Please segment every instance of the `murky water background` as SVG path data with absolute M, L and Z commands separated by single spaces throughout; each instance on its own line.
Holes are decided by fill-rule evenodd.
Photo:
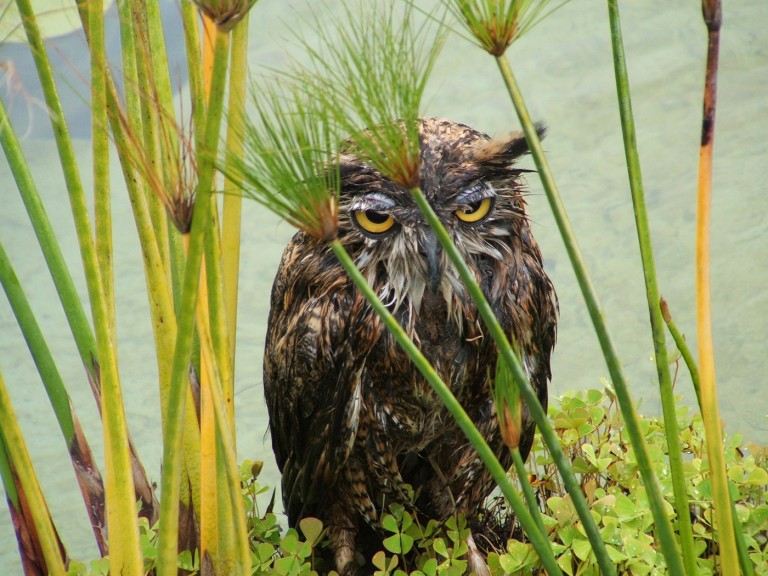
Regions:
M 605 2 L 572 1 L 524 38 L 509 52 L 512 64 L 534 117 L 546 121 L 550 130 L 544 143 L 636 399 L 646 414 L 658 411 L 655 372 L 616 105 Z M 746 0 L 725 4 L 715 154 L 712 247 L 714 325 L 720 400 L 726 427 L 754 441 L 768 442 L 768 291 L 768 10 L 763 0 Z M 694 205 L 705 44 L 698 2 L 647 1 L 622 3 L 623 22 L 646 191 L 661 289 L 681 329 L 694 341 Z M 291 228 L 251 202 L 244 213 L 237 371 L 237 414 L 239 458 L 265 459 L 263 482 L 278 483 L 268 436 L 260 373 L 269 291 L 282 247 L 292 233 Z M 119 357 L 127 414 L 134 440 L 152 478 L 158 481 L 161 451 L 155 362 L 142 267 L 128 203 L 116 163 L 113 170 Z M 0 299 L 0 364 L 52 512 L 72 556 L 80 558 L 95 556 L 86 517 L 60 435 L 31 359 L 5 299 Z M 4 158 L 0 163 L 0 238 L 16 267 L 99 459 L 102 454 L 98 417 L 58 299 Z M 530 208 L 535 231 L 560 297 L 561 320 L 553 364 L 552 394 L 604 385 L 607 373 L 557 230 L 536 177 L 530 176 Z M 518 127 L 493 61 L 462 39 L 452 36 L 438 65 L 425 113 L 453 118 L 493 134 Z M 31 168 L 81 293 L 86 294 L 68 202 L 53 142 L 30 135 L 25 144 Z M 308 12 L 303 2 L 260 1 L 253 10 L 251 58 L 252 65 L 281 65 L 289 33 Z M 0 507 L 0 565 L 3 573 L 20 573 L 15 540 L 5 506 Z M 88 187 L 90 147 L 85 139 L 75 143 Z M 686 372 L 681 369 L 676 390 L 689 401 L 693 398 Z

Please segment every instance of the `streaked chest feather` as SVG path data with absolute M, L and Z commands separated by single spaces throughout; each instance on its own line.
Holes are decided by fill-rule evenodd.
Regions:
M 379 433 L 396 440 L 395 449 L 419 450 L 444 433 L 447 426 L 453 426 L 453 421 L 442 401 L 427 381 L 390 336 L 384 335 L 373 351 L 363 375 L 362 387 L 363 405 L 371 424 Z M 463 323 L 458 323 L 450 317 L 446 301 L 439 295 L 427 292 L 422 300 L 418 317 L 411 324 L 411 336 L 442 380 L 448 385 L 455 396 L 463 403 L 479 394 L 487 394 L 488 384 L 487 356 L 489 344 L 482 335 L 474 335 L 474 326 L 471 330 Z

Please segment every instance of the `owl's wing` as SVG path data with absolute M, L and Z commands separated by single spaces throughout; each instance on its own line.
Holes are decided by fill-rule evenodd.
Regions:
M 379 326 L 331 252 L 301 233 L 296 235 L 285 251 L 273 288 L 264 363 L 264 387 L 269 412 L 273 449 L 282 474 L 283 501 L 292 526 L 302 516 L 313 514 L 314 507 L 322 506 L 336 479 L 336 475 L 348 457 L 356 435 L 361 395 L 360 384 L 362 367 Z
M 525 268 L 529 270 L 528 281 L 517 293 L 517 304 L 525 306 L 530 316 L 530 333 L 521 339 L 524 364 L 542 407 L 546 413 L 548 404 L 548 383 L 551 378 L 550 357 L 555 344 L 557 330 L 558 308 L 558 299 L 552 283 L 544 270 L 538 247 L 530 240 L 531 244 L 524 254 Z M 535 425 L 526 408 L 523 420 L 524 431 L 521 440 L 520 451 L 525 459 L 531 448 L 534 437 Z

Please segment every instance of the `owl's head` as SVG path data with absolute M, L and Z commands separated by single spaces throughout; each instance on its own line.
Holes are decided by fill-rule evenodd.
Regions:
M 500 263 L 509 260 L 520 243 L 529 241 L 521 175 L 525 171 L 514 167 L 515 160 L 529 150 L 524 136 L 518 132 L 505 139 L 494 139 L 467 126 L 446 120 L 429 118 L 420 121 L 420 184 L 422 190 L 467 262 L 475 271 L 480 282 L 491 277 Z M 408 190 L 386 178 L 371 166 L 350 154 L 342 157 L 340 169 L 339 237 L 381 299 L 395 309 L 405 303 L 417 311 L 426 291 L 443 295 L 450 309 L 456 310 L 456 299 L 463 300 L 464 287 Z

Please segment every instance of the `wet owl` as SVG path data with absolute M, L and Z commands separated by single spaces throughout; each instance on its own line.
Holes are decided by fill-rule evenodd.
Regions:
M 327 528 L 333 561 L 340 574 L 358 573 L 359 553 L 368 553 L 381 514 L 393 503 L 403 503 L 423 518 L 444 519 L 457 512 L 476 517 L 494 485 L 476 454 L 443 405 L 355 287 L 326 245 L 299 231 L 285 249 L 272 290 L 264 364 L 264 383 L 273 448 L 282 476 L 283 505 L 291 527 L 305 516 L 319 517 Z M 491 395 L 498 353 L 458 275 L 407 190 L 389 180 L 369 164 L 350 154 L 340 157 L 339 238 L 368 281 L 449 386 L 505 465 L 511 461 L 500 436 Z M 555 340 L 558 302 L 527 219 L 524 187 L 516 160 L 529 150 L 520 133 L 495 140 L 467 126 L 442 119 L 420 120 L 420 187 L 473 271 L 520 357 L 542 404 L 546 408 L 551 353 Z M 521 452 L 527 456 L 533 440 L 534 424 L 524 408 Z

